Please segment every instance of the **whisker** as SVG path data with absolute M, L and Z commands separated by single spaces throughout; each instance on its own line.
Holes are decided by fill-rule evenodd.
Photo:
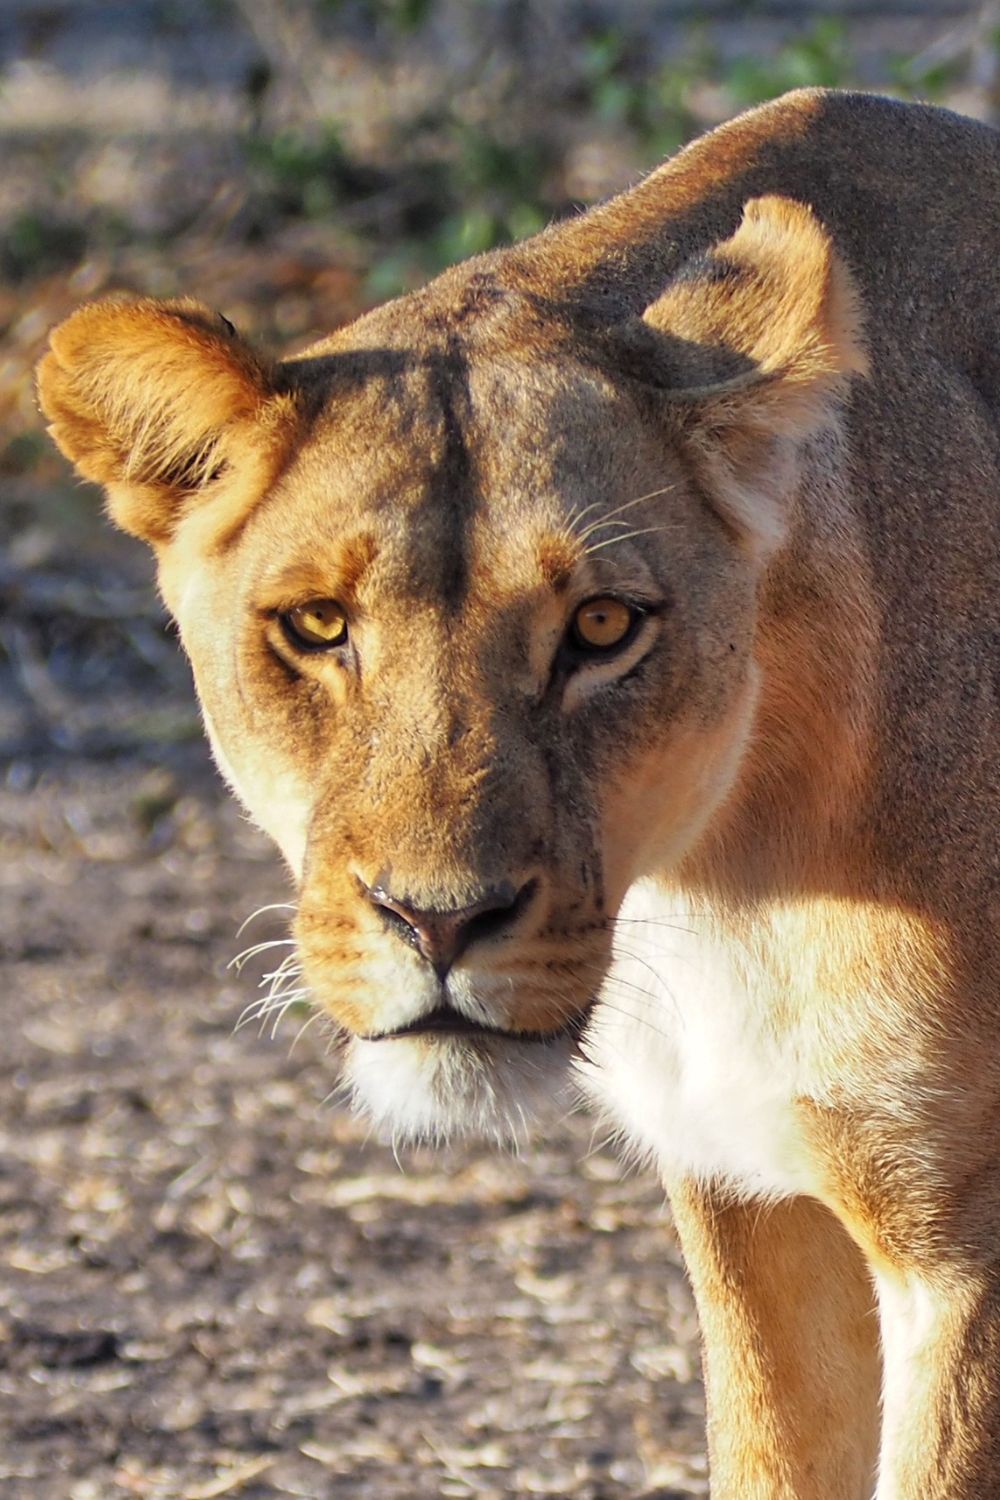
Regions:
M 700 935 L 697 929 L 681 926 L 668 914 L 662 917 L 637 917 L 633 918 L 618 916 L 605 923 L 605 929 L 612 929 L 619 925 L 645 926 L 643 925 L 667 927 L 671 930 L 685 933 L 694 936 Z M 689 911 L 679 914 L 686 917 L 690 916 Z
M 309 986 L 298 985 L 293 988 L 283 988 L 270 993 L 265 998 L 265 1004 L 262 1009 L 262 1014 L 270 1014 L 279 1006 L 288 1004 L 295 999 L 309 994 Z
M 350 1107 L 355 1093 L 354 1087 L 348 1076 L 342 1076 L 333 1087 L 319 1102 L 318 1109 Z M 374 1125 L 370 1120 L 363 1145 L 367 1145 L 370 1140 L 374 1130 Z
M 656 985 L 666 987 L 666 983 L 662 975 L 643 957 L 619 946 L 613 952 L 613 957 L 622 959 L 639 964 L 651 977 Z M 616 974 L 613 964 L 607 971 L 607 977 L 623 984 L 631 983 Z
M 649 1018 L 640 1014 L 635 1011 L 613 1003 L 606 995 L 602 994 L 598 1001 L 598 1006 L 637 1024 L 643 1027 L 659 1039 L 670 1042 L 674 1039 L 673 1033 L 655 1025 Z
M 613 537 L 604 539 L 585 548 L 584 556 L 591 557 L 598 551 L 610 545 L 624 542 L 646 534 L 665 531 L 668 527 L 660 525 L 636 529 Z
M 248 961 L 260 953 L 276 947 L 287 946 L 294 946 L 295 939 L 285 938 L 258 943 L 242 951 L 229 961 L 227 968 L 236 968 L 238 973 Z
M 668 933 L 656 933 L 647 935 L 631 930 L 626 932 L 616 933 L 612 940 L 612 955 L 629 957 L 629 949 L 622 946 L 624 942 L 640 945 L 648 949 L 652 957 L 661 956 L 671 963 L 678 961 L 694 963 L 693 955 L 684 952 L 679 945 L 668 945 L 666 941 Z M 682 937 L 686 935 L 683 929 L 672 928 L 667 931 Z
M 302 973 L 302 964 L 294 962 L 298 955 L 294 953 L 286 956 L 278 968 L 264 975 L 260 982 L 261 987 L 266 983 L 272 983 L 284 978 Z
M 739 949 L 748 965 L 756 965 L 757 959 L 753 946 L 740 932 L 728 928 L 716 935 L 711 926 L 694 928 L 678 925 L 668 913 L 657 917 L 616 917 L 607 923 L 606 927 L 615 928 L 621 925 L 659 927 L 685 934 L 725 950 L 731 948 Z M 695 961 L 687 955 L 664 949 L 664 953 L 669 952 L 671 960 L 682 958 L 690 963 Z M 689 919 L 693 916 L 697 919 L 698 914 L 689 910 L 681 914 Z M 628 935 L 630 940 L 637 935 L 630 931 Z
M 279 1026 L 290 1008 L 299 1000 L 308 995 L 309 990 L 304 989 L 290 993 L 280 1005 L 269 1008 L 262 1019 L 262 1024 L 274 1014 L 274 1019 L 270 1032 L 270 1040 L 275 1040 Z
M 277 1017 L 272 1030 L 272 1039 L 276 1033 L 277 1026 L 285 1013 L 296 1001 L 308 998 L 311 992 L 308 987 L 299 987 L 293 990 L 284 990 L 259 997 L 244 1009 L 234 1027 L 234 1032 L 238 1031 L 251 1022 L 260 1021 L 259 1035 L 262 1035 L 269 1018 L 277 1013 Z
M 583 542 L 598 531 L 607 527 L 612 527 L 627 530 L 630 524 L 630 520 L 618 519 L 607 519 L 593 522 L 586 530 L 579 540 Z
M 631 990 L 641 997 L 653 1001 L 656 997 L 645 987 L 634 980 L 630 980 L 616 973 L 614 969 L 606 969 L 598 965 L 594 964 L 585 966 L 598 980 L 600 985 L 614 981 L 623 991 Z M 567 992 L 565 998 L 570 999 L 575 998 L 571 992 Z
M 608 983 L 617 984 L 634 992 L 634 996 L 653 1006 L 657 1004 L 657 997 L 653 994 L 632 982 L 619 979 L 613 973 L 604 976 L 602 985 L 597 997 L 597 1009 L 604 1008 L 644 1026 L 655 1035 L 665 1040 L 671 1040 L 671 1033 L 661 1029 L 646 1017 L 635 1012 L 615 1005 L 607 999 L 604 988 Z M 552 987 L 558 998 L 571 1002 L 577 999 L 576 993 L 563 986 Z M 597 965 L 591 966 L 598 974 L 602 972 Z
M 595 529 L 635 506 L 669 493 L 676 488 L 676 484 L 672 483 L 654 491 L 635 497 L 604 513 L 599 520 L 590 524 L 577 538 L 582 541 Z M 600 507 L 602 501 L 594 501 L 573 517 L 572 525 L 578 525 L 588 513 Z
M 315 1023 L 324 1019 L 324 1012 L 317 1007 L 313 1012 L 305 1021 L 297 1033 L 290 1046 L 288 1056 L 291 1058 L 298 1043 L 308 1029 Z
M 609 998 L 616 989 L 631 1002 L 641 1001 L 646 1009 L 658 1008 L 664 1000 L 672 1007 L 675 1014 L 680 1015 L 678 1003 L 671 988 L 662 976 L 639 956 L 631 953 L 622 953 L 620 957 L 640 963 L 653 978 L 659 994 L 617 973 L 613 967 L 607 973 L 599 965 L 586 965 L 600 978 L 597 993 L 597 1008 L 606 1005 L 609 1010 L 633 1019 L 664 1039 L 670 1039 L 671 1033 L 660 1029 L 645 1015 L 613 1005 Z
M 589 1146 L 582 1159 L 585 1162 L 591 1159 L 599 1153 L 607 1150 L 614 1142 L 622 1127 L 615 1127 L 608 1129 L 607 1133 L 599 1140 L 597 1139 L 599 1125 L 604 1123 L 595 1121 L 592 1126 Z
M 260 1016 L 261 1008 L 266 1002 L 266 997 L 260 997 L 247 1005 L 241 1013 L 233 1028 L 234 1034 Z
M 272 903 L 259 907 L 244 920 L 237 930 L 236 936 L 239 937 L 248 926 L 259 917 L 271 911 L 280 910 L 298 910 L 297 903 L 287 902 L 285 903 Z
M 277 973 L 270 977 L 267 999 L 276 999 L 288 992 L 289 985 L 294 984 L 301 976 L 301 969 L 297 967 L 295 969 Z

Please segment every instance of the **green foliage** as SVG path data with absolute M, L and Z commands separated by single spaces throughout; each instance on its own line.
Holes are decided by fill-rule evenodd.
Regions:
M 381 0 L 378 10 L 398 29 L 404 32 L 415 31 L 423 25 L 432 11 L 434 0 Z
M 540 138 L 528 136 L 519 140 L 504 140 L 490 130 L 455 121 L 451 133 L 456 152 L 452 194 L 455 206 L 443 219 L 434 243 L 435 254 L 445 260 L 482 252 L 537 231 L 548 217 L 542 186 L 551 163 L 551 154 Z
M 551 163 L 551 150 L 539 139 L 505 140 L 491 130 L 452 119 L 445 132 L 450 158 L 433 205 L 428 203 L 417 233 L 404 234 L 389 252 L 376 258 L 367 278 L 367 293 L 375 300 L 401 293 L 453 262 L 536 233 L 553 215 L 553 205 L 546 199 L 544 186 Z
M 73 265 L 85 254 L 88 242 L 88 233 L 82 224 L 41 211 L 28 210 L 18 215 L 0 230 L 0 275 L 15 283 L 52 273 Z
M 277 215 L 313 218 L 353 227 L 363 241 L 372 236 L 390 244 L 376 258 L 369 279 L 369 294 L 377 299 L 396 294 L 448 264 L 534 233 L 551 217 L 555 206 L 545 197 L 544 185 L 554 164 L 553 152 L 541 135 L 509 133 L 498 126 L 473 124 L 450 111 L 421 122 L 412 136 L 425 147 L 422 161 L 401 141 L 398 147 L 399 164 L 393 173 L 350 158 L 337 125 L 328 121 L 308 133 L 286 129 L 273 134 L 253 133 L 245 142 L 246 157 L 256 187 L 255 217 L 262 222 Z
M 579 64 L 581 90 L 585 101 L 597 119 L 617 123 L 632 122 L 638 99 L 634 84 L 626 72 L 627 63 L 626 44 L 621 34 L 613 30 L 601 30 L 584 39 Z
M 703 28 L 693 28 L 686 48 L 657 69 L 650 70 L 617 30 L 596 32 L 584 42 L 579 65 L 584 106 L 600 123 L 610 123 L 629 133 L 644 156 L 654 159 L 674 152 L 702 128 L 696 105 L 698 90 L 709 83 L 731 101 L 733 110 L 756 104 L 798 87 L 845 87 L 855 81 L 855 67 L 844 23 L 829 16 L 787 41 L 772 54 L 724 59 Z
M 782 45 L 772 57 L 741 58 L 731 62 L 725 73 L 725 87 L 737 106 L 746 107 L 763 102 L 789 90 L 804 87 L 844 88 L 855 80 L 855 67 L 844 23 L 832 16 L 817 21 L 810 29 Z
M 359 146 L 349 119 L 333 110 L 321 119 L 287 102 L 318 97 L 295 74 L 310 67 L 309 48 L 286 48 L 264 27 L 252 31 L 260 51 L 243 81 L 248 121 L 241 138 L 246 198 L 229 231 L 260 241 L 280 233 L 283 223 L 304 220 L 332 226 L 339 237 L 332 250 L 368 266 L 367 293 L 377 299 L 405 289 L 456 260 L 523 237 L 578 206 L 568 195 L 575 175 L 566 153 L 589 135 L 609 143 L 614 162 L 651 167 L 723 116 L 801 86 L 845 87 L 858 81 L 847 26 L 834 15 L 789 28 L 784 42 L 768 51 L 733 57 L 726 21 L 703 21 L 663 60 L 621 7 L 621 23 L 574 31 L 577 22 L 562 21 L 550 90 L 538 87 L 538 58 L 529 66 L 519 46 L 531 17 L 541 18 L 545 0 L 469 0 L 465 29 L 455 43 L 442 39 L 442 0 L 274 0 L 273 14 L 299 23 L 320 49 L 340 36 L 390 62 L 414 56 L 415 75 L 438 79 L 428 94 L 422 83 L 413 111 L 368 136 L 379 144 Z M 15 283 L 71 266 L 96 243 L 134 243 L 143 236 L 132 228 L 34 209 L 13 218 L 0 232 L 0 273 Z M 928 59 L 888 59 L 887 68 L 893 89 L 907 96 L 940 99 L 967 73 L 969 57 L 928 53 Z M 251 15 L 256 0 L 200 0 L 201 4 Z M 176 5 L 178 24 L 195 0 L 164 0 L 164 16 Z M 271 91 L 282 89 L 281 124 L 272 123 Z
M 16 433 L 0 446 L 0 477 L 19 477 L 32 472 L 43 456 L 47 454 L 47 440 L 44 433 L 34 430 Z
M 385 25 L 404 34 L 418 30 L 428 19 L 433 9 L 435 0 L 356 0 L 349 6 L 346 0 L 318 0 L 318 10 L 339 18 L 348 8 L 372 25 Z
M 333 122 L 324 122 L 313 134 L 287 128 L 271 135 L 252 134 L 245 143 L 246 158 L 267 206 L 277 213 L 317 218 L 329 217 L 339 205 L 348 172 L 348 164 L 338 127 Z
M 554 118 L 589 121 L 596 136 L 613 139 L 617 153 L 639 166 L 656 164 L 717 119 L 799 87 L 849 87 L 859 80 L 846 24 L 833 15 L 791 28 L 781 44 L 769 50 L 736 57 L 724 50 L 725 27 L 702 22 L 664 62 L 655 58 L 637 30 L 625 25 L 591 27 L 560 52 L 551 98 L 522 97 L 523 67 L 496 23 L 499 9 L 482 7 L 481 52 L 474 75 L 396 124 L 394 139 L 383 140 L 377 162 L 352 157 L 346 121 L 311 122 L 269 134 L 257 126 L 245 144 L 255 185 L 260 233 L 276 215 L 328 220 L 357 245 L 358 259 L 368 263 L 367 295 L 380 299 L 407 289 L 452 262 L 526 236 L 574 207 L 562 185 L 567 173 L 562 151 L 574 134 L 553 129 Z M 425 47 L 440 13 L 438 0 L 312 0 L 330 26 L 359 26 L 386 46 Z M 892 87 L 910 97 L 939 98 L 956 82 L 968 61 L 888 60 Z
M 967 58 L 958 54 L 949 58 L 923 62 L 920 58 L 897 57 L 889 59 L 888 72 L 893 91 L 904 98 L 932 102 L 946 99 L 951 89 L 959 83 L 967 70 Z M 1000 39 L 994 39 L 994 51 L 1000 51 Z
M 692 105 L 693 91 L 716 71 L 717 61 L 714 52 L 698 29 L 693 29 L 688 47 L 656 70 L 649 71 L 642 58 L 631 52 L 618 32 L 608 30 L 594 34 L 583 45 L 581 68 L 583 104 L 598 122 L 612 124 L 632 136 L 644 157 L 655 159 L 672 153 L 698 131 L 698 117 Z

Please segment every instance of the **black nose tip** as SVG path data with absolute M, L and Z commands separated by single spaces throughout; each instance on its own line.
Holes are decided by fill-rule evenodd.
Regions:
M 461 908 L 445 909 L 419 908 L 405 897 L 393 894 L 388 887 L 388 876 L 381 874 L 367 891 L 368 898 L 381 912 L 388 925 L 422 954 L 442 980 L 461 954 L 474 942 L 498 935 L 515 921 L 528 905 L 534 892 L 536 882 L 528 881 L 519 888 L 507 881 L 485 892 L 474 902 Z

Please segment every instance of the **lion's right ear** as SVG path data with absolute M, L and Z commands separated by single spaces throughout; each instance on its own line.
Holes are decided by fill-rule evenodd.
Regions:
M 37 372 L 39 400 L 55 441 L 83 477 L 105 486 L 111 517 L 124 529 L 155 545 L 169 541 L 183 516 L 204 498 L 228 496 L 223 527 L 264 492 L 285 460 L 297 422 L 294 398 L 278 389 L 273 372 L 220 316 L 192 300 L 161 302 L 106 300 L 82 307 L 54 330 Z

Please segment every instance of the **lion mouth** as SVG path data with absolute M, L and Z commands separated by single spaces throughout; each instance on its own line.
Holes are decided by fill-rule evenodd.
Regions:
M 494 1026 L 471 1019 L 446 1002 L 440 1003 L 432 1010 L 401 1027 L 358 1037 L 364 1041 L 379 1041 L 426 1036 L 475 1038 L 526 1043 L 545 1044 L 565 1039 L 578 1040 L 587 1022 L 595 1002 L 592 998 L 581 1010 L 568 1021 L 549 1031 L 517 1030 Z

